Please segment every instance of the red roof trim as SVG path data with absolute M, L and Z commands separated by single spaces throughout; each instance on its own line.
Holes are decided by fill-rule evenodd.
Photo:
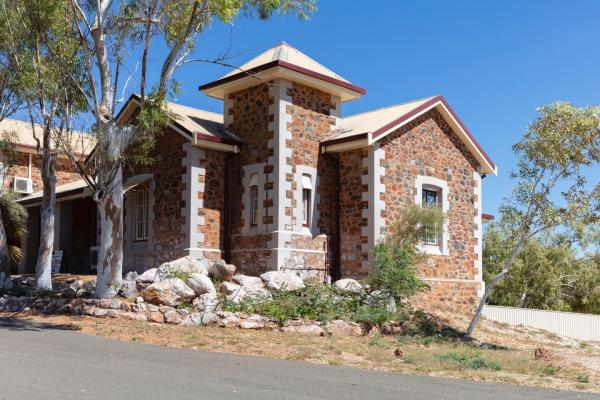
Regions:
M 390 129 L 401 124 L 407 120 L 439 102 L 443 104 L 477 148 L 489 164 L 495 169 L 496 165 L 495 164 L 483 149 L 476 140 L 444 98 L 440 95 L 438 95 L 406 114 L 378 129 L 372 133 L 373 140 Z
M 240 143 L 232 139 L 221 138 L 211 135 L 203 134 L 205 133 L 196 132 L 195 135 L 196 135 L 196 139 L 209 141 L 233 145 L 237 145 Z
M 495 218 L 495 216 L 491 214 L 482 213 L 481 215 L 482 219 L 489 220 L 494 220 Z
M 248 76 L 254 74 L 277 67 L 282 67 L 305 75 L 314 78 L 342 87 L 353 91 L 362 95 L 366 94 L 366 90 L 350 83 L 301 67 L 291 63 L 280 60 L 277 60 L 258 66 L 212 82 L 199 86 L 199 90 L 205 90 L 220 86 Z

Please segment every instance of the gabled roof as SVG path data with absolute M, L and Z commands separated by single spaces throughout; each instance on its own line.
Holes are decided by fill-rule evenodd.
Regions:
M 200 86 L 199 90 L 212 97 L 223 99 L 226 94 L 256 84 L 257 80 L 270 80 L 281 77 L 300 82 L 337 95 L 344 101 L 350 100 L 360 97 L 365 91 L 288 44 L 282 41 L 281 43 L 269 49 L 213 82 Z
M 21 120 L 6 118 L 0 122 L 0 133 L 6 132 L 15 134 L 15 147 L 20 151 L 32 153 L 37 152 L 37 143 L 34 138 L 32 126 L 30 122 Z M 87 133 L 76 131 L 70 131 L 65 139 L 70 143 L 69 147 L 78 155 L 86 155 L 90 153 L 94 147 L 95 143 L 95 139 L 93 135 Z M 41 125 L 35 123 L 35 133 L 41 142 L 41 137 L 43 129 Z M 55 140 L 52 140 L 52 147 L 56 149 L 57 145 Z
M 340 143 L 361 141 L 361 145 L 371 145 L 423 114 L 435 108 L 442 116 L 467 147 L 480 164 L 482 173 L 490 173 L 497 174 L 497 167 L 469 131 L 446 101 L 441 95 L 437 95 L 363 113 L 354 115 L 341 119 L 339 133 L 321 142 L 327 148 L 335 145 L 340 148 Z
M 204 147 L 216 146 L 221 150 L 233 150 L 226 148 L 237 145 L 241 142 L 234 134 L 225 130 L 223 123 L 223 117 L 221 114 L 195 108 L 171 102 L 167 102 L 167 109 L 172 115 L 172 122 L 171 127 L 195 144 Z M 117 123 L 123 123 L 133 116 L 140 104 L 140 100 L 139 96 L 134 94 L 130 97 L 117 116 Z

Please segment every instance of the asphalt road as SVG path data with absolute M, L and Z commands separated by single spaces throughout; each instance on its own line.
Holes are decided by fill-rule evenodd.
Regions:
M 600 399 L 599 395 L 544 390 L 508 385 L 377 372 L 255 357 L 181 350 L 88 336 L 56 326 L 0 318 L 0 400 L 107 399 L 163 399 L 167 400 L 184 399 L 326 399 L 463 400 Z

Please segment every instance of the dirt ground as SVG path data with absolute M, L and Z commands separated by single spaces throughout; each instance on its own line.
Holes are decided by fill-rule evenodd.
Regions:
M 23 314 L 0 313 L 0 317 L 13 317 L 50 323 L 69 324 L 80 333 L 114 339 L 196 350 L 252 355 L 377 370 L 500 382 L 560 389 L 600 392 L 600 343 L 585 343 L 570 339 L 561 338 L 547 332 L 520 327 L 511 327 L 483 320 L 476 332 L 476 343 L 465 343 L 461 341 L 432 337 L 381 336 L 377 335 L 355 337 L 334 335 L 326 337 L 262 330 L 257 331 L 214 327 L 189 327 L 116 319 L 104 319 L 74 316 L 47 316 Z M 468 322 L 468 317 L 437 310 L 436 314 L 459 329 L 464 329 Z

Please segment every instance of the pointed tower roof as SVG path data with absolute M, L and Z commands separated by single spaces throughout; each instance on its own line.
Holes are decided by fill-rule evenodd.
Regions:
M 347 80 L 285 42 L 280 43 L 269 49 L 237 68 L 213 82 L 200 86 L 199 89 L 209 96 L 223 99 L 226 94 L 256 84 L 258 80 L 270 80 L 278 78 L 284 78 L 302 83 L 339 96 L 342 101 L 348 101 L 359 97 L 367 91 L 351 83 Z

